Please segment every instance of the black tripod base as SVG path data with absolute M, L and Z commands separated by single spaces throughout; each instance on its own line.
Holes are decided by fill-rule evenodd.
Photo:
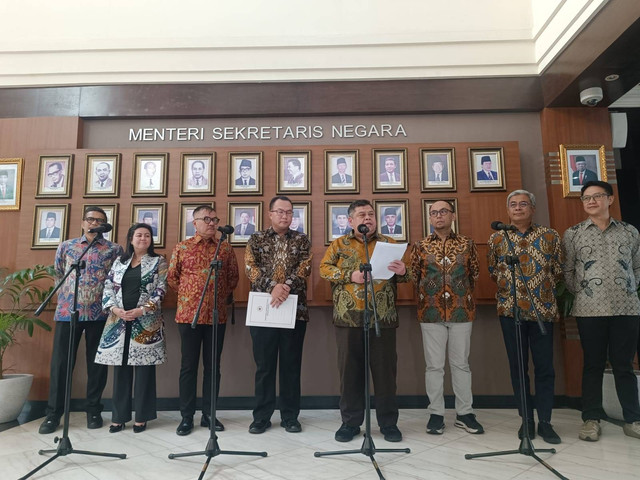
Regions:
M 75 454 L 98 456 L 125 459 L 127 454 L 118 454 L 102 452 L 97 452 L 82 450 L 77 450 L 72 447 L 69 437 L 55 437 L 54 442 L 59 444 L 57 449 L 38 450 L 39 455 L 54 453 L 56 454 L 54 456 L 47 460 L 24 476 L 19 478 L 19 480 L 27 479 L 40 470 L 59 457 Z
M 167 455 L 169 459 L 204 455 L 207 457 L 202 469 L 199 479 L 202 479 L 207 469 L 212 458 L 219 455 L 229 455 L 252 456 L 266 457 L 268 455 L 266 451 L 261 452 L 239 451 L 231 451 L 221 450 L 218 443 L 215 433 L 208 441 L 205 450 L 201 451 L 172 454 Z
M 386 449 L 376 449 L 372 437 L 365 433 L 363 443 L 360 449 L 347 450 L 323 452 L 315 452 L 313 457 L 331 456 L 353 454 L 362 454 L 370 458 L 373 465 L 380 479 L 385 479 L 382 474 L 374 457 L 374 454 L 379 453 L 410 453 L 410 448 Z
M 469 459 L 519 454 L 531 457 L 547 468 L 550 471 L 559 478 L 565 480 L 569 480 L 561 474 L 538 456 L 537 453 L 548 453 L 555 454 L 557 450 L 553 448 L 547 449 L 535 449 L 531 441 L 528 437 L 524 437 L 521 441 L 519 448 L 515 450 L 510 450 L 493 452 L 476 454 L 465 454 L 465 459 Z

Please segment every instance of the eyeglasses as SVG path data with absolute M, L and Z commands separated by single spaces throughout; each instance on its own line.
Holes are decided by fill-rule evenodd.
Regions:
M 51 177 L 57 175 L 61 173 L 61 170 L 55 170 L 57 171 L 49 172 L 48 171 L 47 176 Z
M 581 201 L 584 203 L 589 203 L 592 199 L 596 201 L 609 197 L 609 194 L 605 193 L 596 193 L 598 194 L 590 195 L 584 195 L 580 197 Z
M 276 210 L 271 210 L 271 212 L 276 214 L 279 216 L 292 216 L 293 214 L 293 210 L 286 210 L 278 209 Z
M 218 217 L 212 217 L 206 216 L 204 217 L 194 218 L 194 222 L 196 220 L 201 220 L 205 222 L 207 224 L 211 223 L 218 224 L 220 220 Z
M 434 217 L 440 216 L 444 216 L 448 214 L 449 213 L 453 213 L 453 211 L 445 208 L 438 210 L 432 210 L 429 212 L 429 216 Z
M 530 202 L 523 201 L 521 202 L 513 202 L 509 203 L 509 208 L 518 208 L 516 207 L 525 208 L 532 205 L 531 204 Z
M 85 219 L 84 220 L 90 224 L 94 223 L 101 224 L 106 223 L 106 219 L 91 217 L 85 217 Z

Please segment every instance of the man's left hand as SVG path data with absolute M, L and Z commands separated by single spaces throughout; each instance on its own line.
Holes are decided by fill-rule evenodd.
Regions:
M 406 272 L 406 267 L 404 263 L 400 260 L 394 260 L 389 264 L 388 269 L 398 275 L 404 275 Z

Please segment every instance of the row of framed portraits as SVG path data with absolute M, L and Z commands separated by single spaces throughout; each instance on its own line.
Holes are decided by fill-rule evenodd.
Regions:
M 121 169 L 121 153 L 109 154 L 87 154 L 83 198 L 119 197 Z M 336 151 L 326 150 L 324 161 L 324 188 L 326 194 L 360 193 L 359 150 Z M 276 167 L 276 194 L 311 194 L 312 170 L 311 151 L 299 151 L 277 152 Z M 215 194 L 216 156 L 214 152 L 181 154 L 180 181 L 180 196 L 203 196 Z M 420 150 L 421 192 L 442 191 L 456 191 L 456 165 L 454 148 Z M 373 149 L 373 192 L 408 192 L 407 149 Z M 132 196 L 167 196 L 169 153 L 154 154 L 140 153 L 134 155 Z M 229 153 L 228 164 L 228 195 L 263 195 L 263 152 Z M 74 155 L 44 155 L 39 158 L 38 179 L 36 198 L 67 198 L 71 197 Z M 472 190 L 505 190 L 503 148 L 481 149 L 469 149 L 469 164 Z
M 55 249 L 64 240 L 68 238 L 69 226 L 70 204 L 39 204 L 35 206 L 32 242 L 32 249 Z M 228 207 L 228 223 L 234 226 L 234 233 L 229 236 L 229 241 L 232 245 L 239 246 L 245 245 L 251 234 L 263 228 L 263 202 L 229 202 Z M 400 242 L 409 242 L 408 232 L 409 210 L 408 199 L 396 200 L 374 201 L 379 233 L 390 236 Z M 162 248 L 166 247 L 167 203 L 133 203 L 130 209 L 130 223 L 146 223 L 151 225 L 155 247 Z M 350 201 L 325 201 L 324 241 L 325 245 L 350 231 L 347 212 Z M 206 204 L 215 209 L 215 202 L 203 203 L 180 203 L 178 224 L 179 228 L 177 241 L 185 240 L 195 235 L 195 229 L 193 223 L 193 212 L 198 206 Z M 293 202 L 293 218 L 290 228 L 311 236 L 311 202 Z M 119 204 L 97 205 L 104 210 L 113 229 L 104 235 L 106 239 L 114 242 L 118 242 Z M 441 199 L 422 199 L 423 236 L 433 233 L 429 211 L 431 205 Z M 445 198 L 444 200 L 451 202 L 457 211 L 457 198 Z M 78 224 L 78 231 L 70 233 L 72 237 L 80 236 L 81 232 Z M 459 232 L 457 217 L 452 229 Z M 82 211 L 89 205 L 84 204 Z

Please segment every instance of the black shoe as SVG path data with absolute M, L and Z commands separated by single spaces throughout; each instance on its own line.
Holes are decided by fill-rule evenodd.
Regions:
M 176 430 L 177 435 L 182 436 L 184 436 L 190 434 L 193 428 L 193 417 L 182 417 L 182 419 L 179 425 Z
M 557 433 L 554 430 L 552 425 L 548 422 L 540 421 L 538 425 L 538 434 L 546 443 L 553 444 L 560 444 L 561 440 Z
M 210 428 L 211 423 L 210 418 L 211 418 L 209 414 L 207 414 L 203 413 L 200 425 L 203 427 Z M 224 431 L 225 428 L 223 424 L 216 418 L 215 423 L 215 431 Z
M 445 428 L 444 419 L 442 415 L 431 414 L 425 431 L 429 434 L 438 434 L 436 435 L 442 434 Z
M 90 429 L 97 429 L 102 427 L 103 425 L 103 420 L 100 413 L 95 414 L 91 413 L 87 413 L 87 428 Z
M 528 422 L 529 438 L 534 440 L 535 436 L 535 424 L 534 420 L 529 420 Z M 524 435 L 523 429 L 523 425 L 521 425 L 518 431 L 518 439 L 522 439 Z
M 300 422 L 296 419 L 291 419 L 287 420 L 282 420 L 280 424 L 281 427 L 285 428 L 285 431 L 291 433 L 296 433 L 301 432 L 302 428 Z
M 268 420 L 254 420 L 250 425 L 249 429 L 249 433 L 256 434 L 260 434 L 264 433 L 267 429 L 271 427 L 271 422 Z
M 123 423 L 121 424 L 113 424 L 109 426 L 109 433 L 116 433 L 121 431 L 124 430 L 125 426 L 125 424 Z M 134 426 L 134 430 L 135 432 L 135 428 Z
M 47 434 L 54 433 L 58 427 L 60 423 L 60 418 L 56 415 L 48 415 L 43 422 L 39 428 L 39 434 Z
M 360 433 L 360 426 L 350 426 L 344 423 L 342 425 L 336 433 L 334 437 L 336 441 L 343 442 L 348 442 L 352 440 L 354 436 Z
M 140 433 L 145 431 L 147 426 L 147 422 L 145 422 L 141 425 L 134 424 L 133 427 L 133 432 L 136 433 Z
M 215 431 L 224 431 L 225 429 L 224 425 L 216 418 L 215 421 Z
M 463 428 L 465 430 L 469 433 L 474 434 L 481 434 L 485 432 L 482 425 L 478 423 L 474 414 L 467 414 L 465 415 L 457 415 L 456 420 L 454 425 L 459 428 Z
M 395 425 L 391 425 L 393 426 L 381 427 L 380 431 L 384 436 L 385 441 L 392 442 L 398 442 L 402 441 L 402 435 L 397 426 Z

